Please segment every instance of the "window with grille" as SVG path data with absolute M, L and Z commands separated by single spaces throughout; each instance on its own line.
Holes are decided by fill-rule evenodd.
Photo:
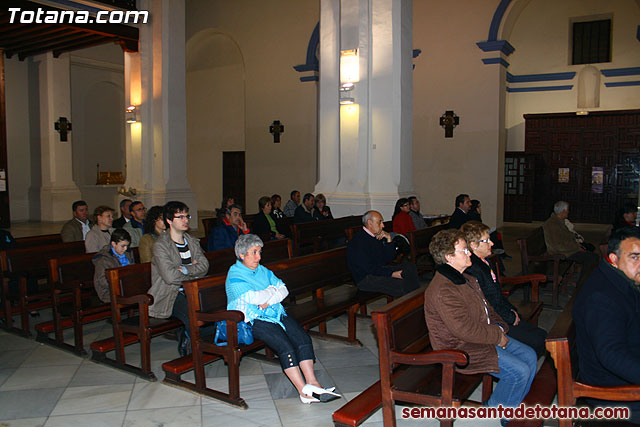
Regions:
M 594 63 L 611 62 L 611 19 L 584 22 L 573 22 L 573 29 L 572 64 L 587 64 Z

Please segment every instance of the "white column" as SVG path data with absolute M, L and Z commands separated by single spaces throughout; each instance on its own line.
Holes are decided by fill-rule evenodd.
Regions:
M 412 172 L 411 168 L 413 111 L 412 86 L 412 0 L 361 0 L 357 1 L 321 0 L 320 51 L 319 162 L 320 179 L 314 191 L 326 193 L 335 216 L 361 214 L 369 209 L 379 210 L 386 219 L 390 218 L 396 199 L 412 191 Z M 356 104 L 340 106 L 338 100 L 340 50 L 359 49 L 360 78 L 351 94 Z
M 133 105 L 139 97 L 140 107 L 140 124 L 131 126 L 127 133 L 127 187 L 134 187 L 138 193 L 136 197 L 148 206 L 157 204 L 161 205 L 171 200 L 178 200 L 187 204 L 193 217 L 192 226 L 197 225 L 197 203 L 187 179 L 186 111 L 185 84 L 185 2 L 165 0 L 142 0 L 139 7 L 150 11 L 152 19 L 150 24 L 140 26 L 140 51 L 136 54 L 128 54 L 125 58 L 125 81 L 127 93 Z
M 73 202 L 81 198 L 81 194 L 72 177 L 72 154 L 73 132 L 67 132 L 67 142 L 60 141 L 60 133 L 54 129 L 55 123 L 62 117 L 66 117 L 68 121 L 72 123 L 70 93 L 70 64 L 68 54 L 64 54 L 57 58 L 53 58 L 52 52 L 37 56 L 39 70 L 40 128 L 41 164 L 42 183 L 40 190 L 40 220 L 45 221 L 61 221 L 70 218 L 72 213 L 71 207 Z

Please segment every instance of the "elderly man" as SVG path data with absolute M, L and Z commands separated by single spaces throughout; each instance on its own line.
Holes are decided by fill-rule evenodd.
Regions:
M 640 231 L 636 226 L 615 230 L 608 241 L 608 259 L 602 261 L 585 282 L 574 303 L 573 316 L 576 327 L 576 339 L 578 352 L 580 380 L 587 384 L 601 386 L 640 385 Z M 628 402 L 618 402 L 594 400 L 593 404 L 599 406 L 628 406 L 631 410 L 630 421 L 636 424 L 640 423 L 640 401 Z
M 209 236 L 207 249 L 210 251 L 233 248 L 239 235 L 250 233 L 249 228 L 243 220 L 241 213 L 241 207 L 235 203 L 226 208 L 226 214 L 221 223 L 212 229 Z
M 412 196 L 408 198 L 410 205 L 410 209 L 409 214 L 413 222 L 416 229 L 417 230 L 423 229 L 427 227 L 427 225 L 420 211 L 420 203 L 416 196 Z
M 471 206 L 471 202 L 470 198 L 468 194 L 459 194 L 455 200 L 455 205 L 456 207 L 450 218 L 448 225 L 448 229 L 458 229 L 465 223 L 470 220 L 468 213 Z
M 574 233 L 567 228 L 565 221 L 569 215 L 569 204 L 564 201 L 557 201 L 554 206 L 554 211 L 543 225 L 544 235 L 548 253 L 552 255 L 558 254 L 566 256 L 570 260 L 582 265 L 581 266 L 581 272 L 578 281 L 579 286 L 597 265 L 599 261 L 599 256 L 591 252 L 585 250 L 577 241 Z
M 130 213 L 130 220 L 123 227 L 123 229 L 129 232 L 131 238 L 130 247 L 138 247 L 139 243 L 144 231 L 144 221 L 146 217 L 146 208 L 143 203 L 139 201 L 136 201 L 131 203 L 129 207 Z
M 396 248 L 389 233 L 384 230 L 383 218 L 378 211 L 369 211 L 362 217 L 363 229 L 357 232 L 347 246 L 347 259 L 348 267 L 359 289 L 366 291 L 379 292 L 395 296 L 404 295 L 418 288 L 419 284 L 416 267 L 411 263 L 400 265 L 388 265 L 396 256 Z
M 72 203 L 73 218 L 64 224 L 61 230 L 61 237 L 63 242 L 84 241 L 88 232 L 90 231 L 92 223 L 88 218 L 89 214 L 88 206 L 86 202 L 82 200 Z
M 119 228 L 123 228 L 125 224 L 130 221 L 131 215 L 129 208 L 132 203 L 132 199 L 124 199 L 119 203 L 120 211 L 120 217 L 113 222 L 113 227 L 117 229 Z
M 302 204 L 296 208 L 294 216 L 294 224 L 317 221 L 319 219 L 314 215 L 314 211 L 315 199 L 314 195 L 310 193 L 306 193 L 303 198 Z
M 300 204 L 300 192 L 294 189 L 290 194 L 290 200 L 285 204 L 284 211 L 284 215 L 287 217 L 294 217 L 295 211 Z

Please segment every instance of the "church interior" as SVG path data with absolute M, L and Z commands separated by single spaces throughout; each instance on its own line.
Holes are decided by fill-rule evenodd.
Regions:
M 481 201 L 484 223 L 502 232 L 506 250 L 515 258 L 505 262 L 507 276 L 521 271 L 517 240 L 549 217 L 557 200 L 568 200 L 575 229 L 595 244 L 601 243 L 618 210 L 625 204 L 638 205 L 640 166 L 640 0 L 461 0 L 454 2 L 415 0 L 9 0 L 0 12 L 0 226 L 18 237 L 57 233 L 72 214 L 72 202 L 85 199 L 91 211 L 100 204 L 116 209 L 124 197 L 141 201 L 148 207 L 179 199 L 190 207 L 192 234 L 204 237 L 202 219 L 212 218 L 224 197 L 232 194 L 245 214 L 256 214 L 260 196 L 280 194 L 283 206 L 292 190 L 324 195 L 336 219 L 376 209 L 390 221 L 397 198 L 417 195 L 425 215 L 451 214 L 456 195 L 465 193 Z M 0 330 L 0 426 L 139 425 L 329 426 L 335 411 L 379 379 L 377 336 L 369 318 L 357 323 L 361 348 L 315 339 L 317 378 L 338 388 L 344 398 L 327 404 L 301 405 L 279 366 L 245 358 L 240 366 L 240 388 L 250 408 L 244 411 L 197 394 L 151 382 Z M 9 8 L 84 11 L 148 11 L 148 22 L 69 26 L 55 23 L 18 23 Z M 174 341 L 152 340 L 152 368 L 161 381 L 161 364 L 177 356 Z M 85 327 L 85 343 L 108 337 L 113 329 L 103 320 Z M 220 361 L 207 366 L 206 376 L 215 386 L 226 387 L 226 365 Z M 544 309 L 538 325 L 550 331 L 561 311 Z M 397 425 L 439 425 L 437 420 L 406 420 L 397 404 Z M 328 321 L 328 329 L 343 334 L 348 328 L 346 314 Z M 498 426 L 499 420 L 459 420 L 456 425 Z M 138 346 L 129 346 L 126 355 L 135 362 L 141 360 Z M 383 426 L 380 410 L 363 425 Z M 568 303 L 572 292 L 560 294 L 560 306 Z M 46 309 L 38 321 L 52 319 Z M 368 311 L 385 306 L 379 300 Z

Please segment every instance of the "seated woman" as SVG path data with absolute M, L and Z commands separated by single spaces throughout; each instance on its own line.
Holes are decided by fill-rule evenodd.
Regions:
M 167 229 L 163 219 L 163 206 L 153 206 L 147 213 L 144 225 L 144 233 L 140 240 L 138 248 L 139 248 L 140 259 L 140 263 L 151 262 L 153 255 L 153 246 L 158 237 Z
M 471 259 L 472 265 L 466 269 L 465 273 L 470 274 L 477 279 L 485 297 L 491 306 L 509 327 L 508 336 L 532 347 L 540 357 L 545 351 L 546 331 L 522 320 L 517 310 L 501 292 L 501 287 L 497 276 L 486 258 L 492 254 L 493 243 L 489 237 L 489 227 L 479 222 L 471 221 L 464 224 L 460 230 L 463 234 L 468 246 L 472 252 Z
M 100 300 L 105 303 L 110 303 L 110 288 L 105 272 L 108 269 L 135 264 L 132 253 L 127 250 L 130 244 L 131 238 L 129 233 L 123 229 L 115 229 L 111 235 L 109 245 L 105 245 L 92 259 L 94 266 L 94 286 Z
M 501 404 L 505 407 L 516 407 L 521 403 L 528 392 L 536 373 L 537 358 L 534 349 L 506 335 L 509 327 L 485 300 L 477 280 L 472 276 L 462 273 L 471 265 L 470 252 L 460 230 L 451 229 L 441 231 L 434 236 L 428 248 L 437 264 L 435 275 L 425 292 L 424 304 L 425 316 L 433 350 L 455 349 L 463 351 L 468 355 L 469 363 L 464 367 L 457 367 L 458 371 L 465 374 L 488 373 L 500 380 L 495 387 L 489 399 L 483 403 L 494 408 Z M 506 425 L 508 420 L 502 419 L 501 424 Z
M 288 294 L 287 286 L 269 270 L 260 265 L 262 240 L 254 234 L 247 234 L 239 237 L 235 245 L 235 252 L 238 259 L 229 270 L 226 281 L 227 309 L 241 311 L 244 315 L 244 321 L 251 324 L 254 338 L 261 340 L 278 354 L 280 362 L 285 374 L 296 388 L 303 403 L 327 402 L 342 397 L 333 391 L 335 388 L 324 389 L 316 379 L 313 366 L 315 358 L 312 342 L 306 331 L 292 318 L 287 315 L 281 303 Z
M 411 217 L 409 214 L 410 208 L 410 201 L 406 198 L 400 198 L 396 203 L 393 216 L 392 218 L 393 222 L 393 228 L 392 228 L 395 233 L 401 234 L 406 236 L 407 232 L 415 230 L 415 226 Z
M 632 204 L 626 203 L 618 212 L 616 218 L 613 224 L 613 229 L 611 230 L 616 230 L 620 228 L 629 227 L 635 227 L 636 223 L 638 208 Z
M 330 208 L 326 204 L 326 197 L 321 193 L 315 196 L 315 209 L 312 215 L 320 220 L 333 219 L 333 217 Z
M 281 196 L 278 194 L 273 194 L 271 197 L 271 201 L 272 207 L 271 216 L 275 219 L 281 219 L 285 217 L 284 213 L 281 209 Z
M 259 212 L 255 215 L 252 227 L 253 228 L 252 232 L 257 235 L 264 236 L 269 236 L 270 239 L 282 239 L 286 237 L 278 230 L 274 219 L 271 215 L 272 207 L 272 199 L 267 196 L 263 196 L 258 200 L 259 208 Z
M 101 205 L 95 208 L 94 215 L 96 223 L 87 234 L 85 240 L 85 245 L 86 253 L 94 253 L 100 251 L 104 246 L 109 244 L 110 242 L 111 235 L 114 230 L 112 226 L 113 220 L 113 214 L 114 210 L 110 207 Z
M 493 253 L 498 255 L 505 260 L 510 260 L 513 258 L 505 252 L 501 234 L 496 229 L 489 233 L 494 246 Z M 481 213 L 482 214 L 481 208 L 481 204 L 479 200 L 473 199 L 475 200 L 471 200 L 471 206 L 469 211 L 467 214 L 470 221 L 476 221 L 482 223 Z M 500 267 L 504 272 L 504 266 L 501 260 L 500 262 L 499 260 Z

